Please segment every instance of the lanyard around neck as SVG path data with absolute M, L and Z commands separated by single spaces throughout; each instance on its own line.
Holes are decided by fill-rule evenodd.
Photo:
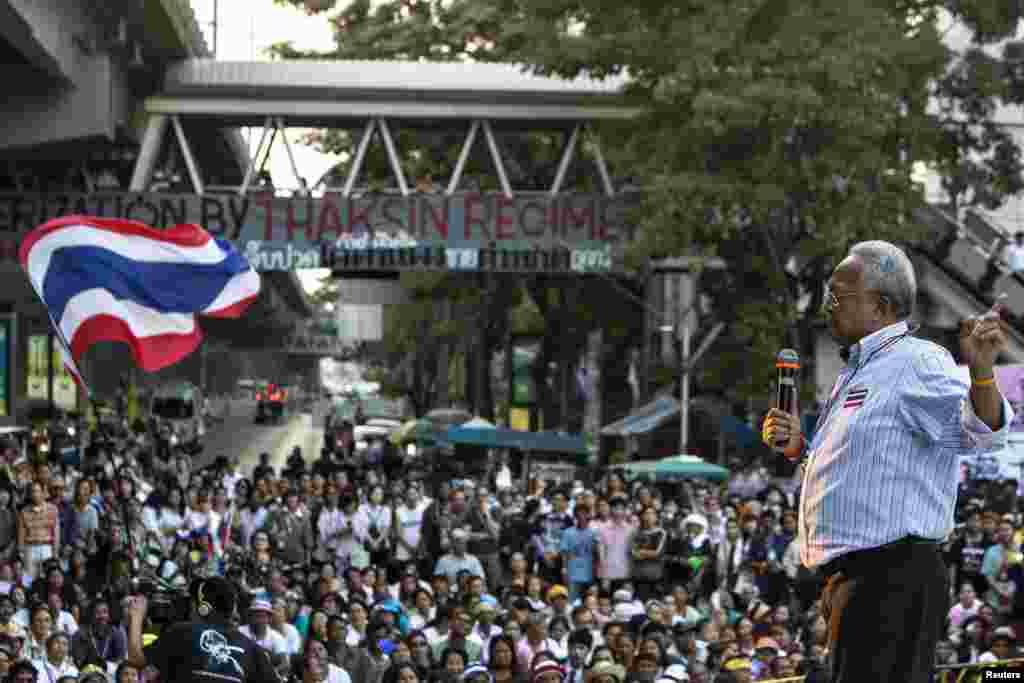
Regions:
M 911 332 L 907 331 L 882 343 L 879 347 L 869 354 L 863 361 L 859 361 L 850 374 L 845 378 L 840 386 L 833 392 L 825 406 L 819 417 L 819 422 L 817 426 L 821 426 L 828 418 L 838 399 L 860 370 L 864 367 L 880 353 L 891 346 L 903 340 L 909 336 Z
M 96 654 L 104 661 L 106 661 L 113 633 L 111 632 L 104 641 L 102 652 L 98 646 L 94 635 L 90 633 L 90 639 L 94 647 Z

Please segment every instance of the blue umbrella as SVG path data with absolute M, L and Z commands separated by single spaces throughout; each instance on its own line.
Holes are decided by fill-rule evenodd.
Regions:
M 707 462 L 698 457 L 690 455 L 678 455 L 655 461 L 640 461 L 627 463 L 618 467 L 624 472 L 636 478 L 642 478 L 657 481 L 675 481 L 692 478 L 697 479 L 705 479 L 713 481 L 724 481 L 731 475 L 727 468 Z

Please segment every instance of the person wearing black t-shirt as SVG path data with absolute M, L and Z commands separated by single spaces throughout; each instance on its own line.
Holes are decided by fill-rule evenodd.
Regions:
M 259 464 L 254 468 L 253 477 L 252 476 L 253 481 L 275 476 L 275 469 L 270 463 L 270 453 L 264 452 L 259 454 Z
M 993 543 L 981 527 L 981 512 L 975 509 L 967 513 L 965 526 L 959 530 L 948 547 L 946 561 L 954 577 L 951 585 L 960 586 L 966 582 L 971 583 L 980 596 L 988 589 L 988 581 L 981 572 L 985 551 Z
M 574 526 L 575 522 L 573 516 L 568 513 L 568 497 L 563 491 L 556 491 L 552 497 L 553 510 L 542 518 L 536 549 L 538 560 L 536 573 L 546 582 L 550 584 L 560 584 L 562 580 L 563 559 L 560 552 L 561 536 L 563 531 Z
M 162 683 L 192 683 L 196 681 L 211 683 L 281 683 L 273 666 L 268 652 L 238 630 L 232 622 L 237 609 L 237 590 L 228 580 L 218 577 L 195 580 L 190 590 L 195 620 L 171 625 L 165 628 L 156 641 L 147 647 L 143 647 L 143 626 L 146 616 L 147 602 L 143 596 L 130 596 L 126 602 L 128 641 L 127 661 L 141 670 L 148 665 L 155 668 Z

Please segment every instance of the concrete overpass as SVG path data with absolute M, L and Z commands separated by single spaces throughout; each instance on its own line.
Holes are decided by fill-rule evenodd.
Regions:
M 179 60 L 210 55 L 188 0 L 134 0 L 130 2 L 94 2 L 90 0 L 0 0 L 0 73 L 4 76 L 5 96 L 0 104 L 0 205 L 0 356 L 0 423 L 16 422 L 29 399 L 54 400 L 67 409 L 76 406 L 77 393 L 53 357 L 47 315 L 15 262 L 21 235 L 36 224 L 61 213 L 93 213 L 80 200 L 66 201 L 66 197 L 94 197 L 128 187 L 149 118 L 143 102 L 160 89 L 167 67 Z M 205 353 L 147 379 L 151 382 L 173 377 L 203 378 L 216 391 L 232 385 L 232 375 L 292 372 L 285 358 L 269 352 L 237 352 L 254 347 L 271 348 L 312 312 L 294 272 L 266 273 L 262 294 L 242 321 L 203 321 L 208 342 Z M 249 154 L 237 129 L 191 121 L 183 132 L 197 150 L 191 161 L 217 182 L 240 183 Z M 131 363 L 124 347 L 102 344 L 84 359 L 91 386 L 100 396 L 112 393 Z M 241 357 L 250 368 L 237 368 Z M 175 183 L 173 172 L 163 182 Z

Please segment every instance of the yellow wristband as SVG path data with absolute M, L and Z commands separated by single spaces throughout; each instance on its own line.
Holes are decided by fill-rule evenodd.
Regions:
M 791 449 L 787 449 L 783 451 L 783 455 L 788 458 L 794 458 L 799 456 L 802 452 L 804 448 L 805 444 L 805 439 L 801 433 L 799 445 Z
M 981 379 L 972 379 L 972 384 L 975 386 L 986 386 L 991 385 L 995 383 L 995 376 Z

